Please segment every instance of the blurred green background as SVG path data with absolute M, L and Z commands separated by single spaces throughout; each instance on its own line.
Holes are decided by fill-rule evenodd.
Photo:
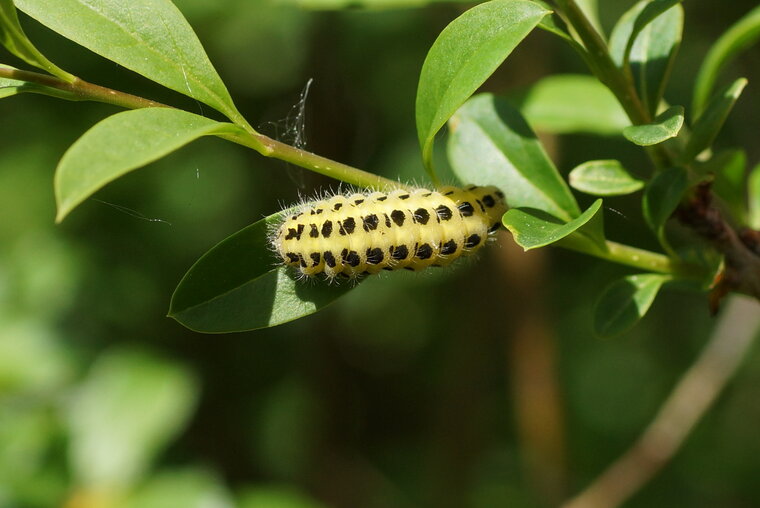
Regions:
M 113 107 L 23 94 L 0 103 L 0 507 L 272 508 L 552 506 L 585 486 L 633 441 L 703 345 L 714 322 L 701 295 L 665 292 L 639 327 L 615 341 L 600 341 L 591 335 L 592 304 L 600 289 L 629 270 L 556 249 L 522 254 L 505 236 L 478 259 L 439 273 L 376 276 L 321 313 L 269 330 L 214 336 L 195 334 L 165 316 L 172 290 L 191 264 L 218 241 L 283 206 L 336 183 L 217 139 L 204 139 L 107 187 L 58 226 L 54 224 L 53 171 L 64 150 L 95 122 L 118 110 Z M 465 7 L 451 2 L 397 10 L 312 11 L 302 5 L 251 0 L 174 0 L 198 34 L 241 111 L 261 132 L 293 143 L 295 106 L 309 77 L 315 79 L 305 104 L 307 150 L 396 179 L 424 183 L 414 127 L 414 99 L 420 66 L 437 33 Z M 628 504 L 632 506 L 750 507 L 760 505 L 760 353 L 756 349 L 734 381 L 673 462 Z M 87 80 L 214 116 L 214 112 L 95 56 L 22 16 L 27 32 L 53 61 Z M 684 43 L 666 99 L 687 105 L 696 70 L 712 40 L 757 2 L 687 1 Z M 547 74 L 585 71 L 576 55 L 549 34 L 536 32 L 523 43 L 484 88 L 513 95 Z M 747 76 L 751 83 L 718 146 L 747 145 L 750 164 L 760 160 L 757 126 L 760 51 L 750 51 L 728 73 Z M 545 139 L 562 172 L 587 159 L 620 158 L 632 169 L 647 164 L 641 152 L 622 140 L 578 135 Z M 608 201 L 607 228 L 610 238 L 656 249 L 656 242 L 642 225 L 636 197 Z M 606 29 L 633 2 L 600 1 Z M 0 52 L 0 62 L 21 66 L 9 54 Z

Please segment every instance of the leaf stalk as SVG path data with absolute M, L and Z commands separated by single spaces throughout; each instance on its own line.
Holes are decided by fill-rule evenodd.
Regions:
M 558 242 L 558 246 L 610 261 L 616 263 L 658 273 L 678 275 L 685 275 L 692 272 L 689 268 L 665 255 L 612 241 L 606 240 L 603 248 L 589 248 L 586 244 L 573 242 Z
M 612 59 L 607 44 L 588 18 L 574 0 L 556 0 L 557 5 L 568 22 L 573 28 L 585 46 L 590 69 L 597 77 L 603 83 L 611 90 L 623 108 L 633 125 L 651 124 L 652 118 L 639 97 L 633 82 L 631 73 L 619 68 Z M 660 170 L 672 166 L 672 158 L 661 144 L 645 148 L 655 166 Z
M 242 118 L 235 120 L 241 129 L 220 134 L 222 138 L 252 149 L 267 157 L 279 159 L 332 178 L 363 188 L 381 189 L 406 187 L 400 183 L 280 142 L 257 132 Z M 70 82 L 50 75 L 0 66 L 0 77 L 42 85 L 53 90 L 66 92 L 66 97 L 72 100 L 93 101 L 109 104 L 128 109 L 137 109 L 151 107 L 171 108 L 171 106 L 155 101 L 98 85 L 76 78 Z

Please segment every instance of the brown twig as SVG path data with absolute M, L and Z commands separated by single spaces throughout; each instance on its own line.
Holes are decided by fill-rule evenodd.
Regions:
M 641 488 L 676 454 L 694 427 L 710 407 L 737 369 L 753 342 L 760 328 L 760 310 L 758 302 L 745 297 L 735 296 L 728 301 L 710 340 L 697 360 L 684 375 L 663 405 L 655 418 L 636 443 L 615 462 L 585 490 L 565 504 L 563 508 L 612 508 L 620 505 Z
M 738 232 L 725 220 L 719 208 L 714 204 L 711 189 L 712 181 L 705 181 L 696 186 L 691 197 L 678 208 L 676 216 L 682 223 L 690 228 L 724 256 L 725 265 L 712 291 L 710 302 L 712 311 L 716 312 L 722 298 L 730 292 L 740 292 L 760 300 L 760 232 L 749 229 Z

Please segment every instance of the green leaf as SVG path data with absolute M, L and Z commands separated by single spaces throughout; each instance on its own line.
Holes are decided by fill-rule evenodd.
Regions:
M 682 198 L 684 193 L 688 187 L 688 178 L 685 170 L 681 168 L 669 168 L 657 174 L 649 183 L 644 191 L 642 209 L 645 220 L 665 248 L 669 249 L 664 233 L 664 227 L 666 222 L 675 210 Z
M 625 138 L 634 143 L 641 146 L 649 146 L 657 144 L 674 137 L 679 133 L 684 121 L 684 108 L 681 106 L 671 106 L 666 110 L 655 118 L 652 123 L 639 125 L 628 126 L 622 131 Z
M 704 111 L 693 124 L 691 133 L 682 157 L 682 162 L 689 163 L 704 150 L 711 146 L 747 83 L 746 78 L 739 78 L 712 98 Z
M 494 0 L 479 5 L 467 11 L 453 21 L 443 30 L 430 49 L 422 67 L 416 99 L 416 123 L 424 164 L 429 174 L 435 178 L 432 166 L 432 149 L 435 135 L 454 113 L 496 69 L 514 49 L 550 11 L 535 3 L 523 0 Z
M 57 221 L 62 221 L 70 211 L 106 184 L 131 171 L 156 160 L 205 135 L 235 132 L 241 128 L 228 123 L 222 123 L 184 111 L 167 108 L 146 108 L 122 112 L 111 116 L 92 127 L 69 148 L 58 165 L 55 176 L 55 193 L 58 206 Z
M 194 98 L 218 110 L 236 123 L 244 123 L 224 84 L 209 60 L 198 38 L 179 10 L 168 0 L 93 1 L 89 0 L 15 0 L 18 8 L 52 30 L 102 56 L 169 88 Z
M 624 59 L 629 55 L 636 39 L 640 33 L 662 14 L 670 9 L 674 6 L 681 3 L 681 0 L 648 0 L 635 19 L 626 46 Z
M 609 46 L 611 55 L 620 68 L 630 68 L 637 89 L 647 109 L 653 116 L 656 112 L 665 89 L 671 69 L 681 41 L 683 24 L 683 9 L 677 0 L 656 0 L 651 2 L 645 0 L 638 3 L 622 16 L 612 33 Z
M 636 3 L 619 18 L 611 33 L 609 42 L 608 44 L 610 55 L 614 62 L 619 68 L 623 68 L 628 60 L 627 53 L 628 45 L 633 33 L 635 23 L 637 18 L 649 2 L 649 0 L 641 0 Z
M 329 284 L 325 282 L 300 280 L 292 271 L 281 266 L 270 245 L 269 232 L 280 222 L 285 211 L 268 217 L 251 225 L 232 235 L 218 244 L 201 257 L 184 276 L 175 291 L 170 304 L 169 316 L 192 330 L 208 333 L 221 333 L 250 330 L 275 326 L 309 315 L 321 309 L 357 285 L 353 282 L 342 284 Z
M 72 82 L 76 77 L 64 71 L 48 60 L 33 44 L 28 38 L 24 32 L 19 22 L 13 0 L 0 0 L 0 43 L 9 51 L 13 54 L 29 64 L 47 71 L 56 76 L 68 82 Z
M 536 130 L 555 134 L 576 133 L 589 133 L 603 135 L 618 135 L 631 122 L 617 100 L 608 88 L 592 76 L 568 74 L 546 77 L 532 86 L 522 101 L 521 110 L 526 119 Z
M 510 106 L 506 100 L 487 94 L 482 94 L 472 98 L 451 118 L 448 146 L 448 155 L 453 171 L 462 182 L 495 185 L 501 188 L 510 207 L 528 207 L 542 210 L 567 222 L 581 213 L 571 192 L 544 150 L 540 142 L 517 110 Z
M 576 3 L 583 12 L 585 16 L 596 30 L 599 34 L 604 34 L 599 16 L 599 5 L 598 7 L 599 0 L 576 0 Z
M 556 35 L 563 39 L 582 55 L 585 55 L 585 48 L 574 39 L 570 34 L 566 24 L 558 14 L 552 12 L 544 17 L 538 25 L 539 28 Z M 535 3 L 544 7 L 547 11 L 551 11 L 552 7 L 547 1 L 541 0 L 531 0 Z
M 749 206 L 748 219 L 748 226 L 753 229 L 760 230 L 760 165 L 756 165 L 751 172 L 748 179 L 748 202 Z
M 541 210 L 526 208 L 512 208 L 503 216 L 503 222 L 512 234 L 516 243 L 526 250 L 543 247 L 561 240 L 569 239 L 570 235 L 576 237 L 570 243 L 575 249 L 580 242 L 593 249 L 604 250 L 604 237 L 601 231 L 601 222 L 592 221 L 601 208 L 602 200 L 598 199 L 580 216 L 568 222 L 563 221 Z M 577 250 L 589 251 L 589 248 L 581 248 Z
M 594 160 L 583 163 L 572 170 L 569 175 L 569 182 L 572 187 L 582 192 L 599 196 L 610 196 L 630 194 L 644 187 L 644 182 L 634 177 L 616 160 Z
M 197 393 L 197 387 L 191 374 L 180 365 L 159 359 L 147 354 L 128 350 L 117 350 L 105 354 L 99 358 L 68 406 L 67 414 L 70 462 L 78 485 L 84 488 L 97 488 L 106 491 L 130 488 L 146 471 L 152 459 L 185 425 L 194 406 Z
M 696 81 L 693 100 L 692 113 L 695 117 L 700 115 L 712 93 L 716 82 L 722 70 L 741 52 L 753 45 L 760 37 L 760 5 L 752 10 L 733 25 L 714 43 L 701 65 Z
M 630 63 L 633 74 L 638 77 L 638 89 L 645 107 L 654 116 L 658 110 L 668 82 L 682 39 L 684 16 L 682 5 L 676 5 L 665 12 L 644 28 L 637 38 L 630 55 Z
M 663 284 L 671 280 L 671 276 L 660 274 L 638 274 L 626 277 L 614 283 L 605 290 L 597 302 L 594 314 L 594 330 L 597 335 L 604 338 L 610 338 L 628 331 L 646 314 Z
M 548 32 L 553 33 L 572 45 L 579 45 L 568 32 L 567 27 L 563 20 L 555 13 L 547 15 L 542 19 L 538 25 L 538 27 Z M 546 2 L 535 0 L 534 1 L 538 4 L 542 5 L 546 10 L 550 10 L 551 8 Z

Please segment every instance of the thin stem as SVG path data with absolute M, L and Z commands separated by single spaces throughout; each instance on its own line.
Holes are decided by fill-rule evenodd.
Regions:
M 0 22 L 4 36 L 3 44 L 16 56 L 36 67 L 41 68 L 67 82 L 73 82 L 77 77 L 65 71 L 46 58 L 32 43 L 28 38 L 21 27 L 12 0 L 7 10 L 3 8 L 6 12 L 0 13 Z
M 589 243 L 574 241 L 576 237 L 570 236 L 557 243 L 558 246 L 617 263 L 653 272 L 686 276 L 696 271 L 690 267 L 674 261 L 666 255 L 607 240 L 604 249 L 594 246 L 589 248 Z
M 222 134 L 219 137 L 253 149 L 265 156 L 282 160 L 335 179 L 360 187 L 380 189 L 406 187 L 398 182 L 320 156 L 275 140 L 257 132 L 243 120 L 239 130 Z M 65 93 L 65 97 L 74 100 L 85 100 L 106 103 L 129 109 L 137 109 L 149 107 L 171 108 L 171 106 L 130 94 L 100 86 L 77 78 L 70 83 L 49 75 L 10 68 L 0 67 L 0 77 L 38 84 Z
M 629 117 L 634 124 L 643 124 L 651 121 L 651 117 L 641 102 L 633 85 L 617 67 L 610 56 L 607 45 L 580 8 L 574 0 L 557 0 L 556 2 L 584 44 L 589 55 L 595 63 L 595 70 L 599 79 L 608 86 L 623 107 Z
M 600 81 L 610 89 L 617 99 L 634 125 L 646 124 L 652 122 L 652 117 L 642 103 L 634 86 L 630 75 L 619 69 L 610 56 L 608 46 L 581 9 L 574 0 L 555 0 L 569 24 L 573 27 L 585 46 L 588 55 L 588 59 L 591 63 L 590 68 Z M 664 168 L 672 165 L 672 158 L 661 144 L 646 149 L 655 166 L 659 168 Z
M 621 505 L 646 484 L 679 450 L 691 432 L 720 394 L 739 367 L 749 351 L 760 328 L 760 309 L 757 302 L 744 297 L 731 297 L 710 340 L 696 361 L 683 376 L 662 406 L 657 415 L 633 446 L 582 492 L 565 504 L 563 508 L 613 508 Z
M 350 184 L 366 188 L 380 189 L 408 187 L 400 183 L 332 160 L 278 141 L 261 134 L 260 133 L 241 132 L 219 135 L 225 139 L 249 147 L 268 157 L 273 157 Z
M 682 270 L 681 265 L 674 263 L 672 259 L 665 255 L 611 241 L 606 241 L 607 251 L 607 255 L 599 257 L 618 263 L 645 269 L 651 271 L 663 273 L 676 273 Z
M 171 107 L 164 104 L 126 93 L 114 90 L 90 83 L 79 78 L 75 78 L 70 82 L 45 74 L 17 69 L 0 67 L 0 78 L 4 78 L 39 84 L 57 90 L 65 92 L 74 100 L 86 100 L 106 103 L 130 109 L 136 109 L 148 107 Z

